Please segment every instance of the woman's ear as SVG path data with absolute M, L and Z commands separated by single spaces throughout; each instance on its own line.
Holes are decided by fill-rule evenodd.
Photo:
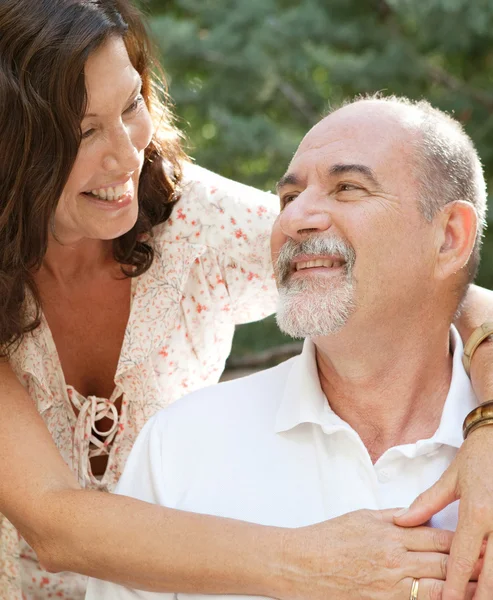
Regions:
M 445 205 L 438 216 L 439 221 L 437 227 L 437 246 L 438 250 L 436 258 L 436 276 L 440 279 L 446 279 L 460 270 L 467 264 L 475 243 L 477 234 L 477 212 L 471 203 L 463 201 L 456 201 Z

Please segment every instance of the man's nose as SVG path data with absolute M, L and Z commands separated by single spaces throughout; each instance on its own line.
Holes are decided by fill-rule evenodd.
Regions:
M 285 207 L 281 214 L 279 222 L 280 227 L 284 234 L 295 240 L 299 240 L 310 234 L 325 232 L 332 226 L 332 216 L 330 210 L 328 199 L 308 190 L 305 190 Z
M 115 131 L 111 137 L 108 151 L 104 159 L 104 168 L 108 171 L 115 171 L 129 173 L 137 170 L 140 166 L 140 160 L 139 151 L 133 141 L 130 128 L 121 123 L 121 126 Z

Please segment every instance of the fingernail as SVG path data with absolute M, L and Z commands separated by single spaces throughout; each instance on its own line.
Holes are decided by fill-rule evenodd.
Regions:
M 404 508 L 394 513 L 394 517 L 397 518 L 404 516 L 409 510 L 409 508 Z

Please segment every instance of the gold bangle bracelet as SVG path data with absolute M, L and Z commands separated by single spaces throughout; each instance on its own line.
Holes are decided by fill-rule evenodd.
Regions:
M 470 369 L 471 361 L 475 351 L 482 342 L 493 333 L 493 322 L 486 322 L 474 330 L 464 346 L 463 357 L 462 359 L 464 368 L 468 376 L 470 376 Z
M 476 429 L 484 425 L 493 425 L 493 399 L 478 406 L 469 413 L 464 420 L 463 425 L 463 437 L 464 441 L 470 433 Z
M 477 422 L 469 428 L 469 429 L 466 434 L 466 437 L 472 433 L 474 431 L 479 428 L 483 426 L 486 426 L 493 425 L 493 418 L 489 419 L 485 419 Z

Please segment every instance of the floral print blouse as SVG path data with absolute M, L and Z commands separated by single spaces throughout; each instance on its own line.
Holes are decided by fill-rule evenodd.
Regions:
M 156 256 L 150 269 L 133 282 L 132 305 L 114 381 L 115 387 L 111 398 L 83 397 L 73 388 L 66 385 L 55 345 L 45 319 L 31 335 L 27 335 L 11 360 L 13 368 L 35 403 L 65 461 L 76 475 L 81 486 L 110 491 L 115 487 L 135 438 L 147 420 L 163 407 L 195 389 L 217 383 L 230 350 L 235 324 L 258 320 L 274 311 L 276 296 L 269 251 L 270 230 L 277 211 L 277 199 L 273 196 L 228 180 L 194 165 L 184 167 L 183 193 L 169 220 L 154 229 Z M 62 598 L 76 600 L 84 598 L 86 578 L 72 573 L 50 574 L 41 569 L 32 550 L 6 518 L 0 515 L 0 600 L 8 600 Z M 90 456 L 108 454 L 108 463 L 104 475 L 98 479 L 91 473 Z M 98 420 L 105 416 L 113 419 L 113 426 L 102 441 L 94 436 Z M 120 415 L 113 404 L 122 395 Z

